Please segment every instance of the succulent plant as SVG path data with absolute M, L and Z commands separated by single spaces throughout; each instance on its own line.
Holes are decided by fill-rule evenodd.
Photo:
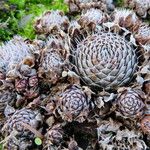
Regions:
M 101 1 L 95 0 L 65 0 L 65 2 L 69 5 L 69 9 L 70 13 L 74 13 L 79 12 L 83 10 L 86 10 L 92 8 L 98 8 L 104 11 L 107 11 L 107 9 L 109 10 L 113 10 L 114 8 L 114 4 L 113 6 L 112 0 L 105 0 L 107 1 L 103 0 L 99 0 Z
M 45 136 L 46 141 L 46 145 L 48 146 L 51 145 L 60 145 L 60 144 L 63 139 L 63 129 L 61 128 L 61 124 L 57 124 L 52 127 L 53 128 L 48 129 L 48 130 Z
M 148 24 L 146 23 L 141 23 L 140 22 L 139 27 L 135 35 L 136 40 L 141 44 L 143 45 L 148 44 L 150 44 L 150 28 Z
M 150 135 L 150 116 L 146 116 L 142 118 L 141 122 L 140 126 L 141 124 L 141 128 L 143 132 Z
M 34 26 L 35 30 L 38 34 L 47 34 L 55 31 L 55 32 L 59 31 L 57 32 L 63 31 L 67 31 L 67 29 L 69 25 L 69 21 L 67 17 L 63 15 L 65 14 L 61 11 L 57 10 L 55 11 L 46 11 L 42 16 L 37 19 Z
M 68 26 L 68 31 L 69 37 L 70 37 L 72 41 L 70 42 L 74 41 L 74 38 L 79 36 L 81 31 L 81 27 L 78 22 L 77 20 L 72 20 L 70 23 L 69 28 Z
M 140 17 L 145 18 L 148 16 L 146 15 L 150 15 L 149 8 L 150 10 L 150 1 L 148 0 L 125 0 L 126 5 L 131 8 L 135 10 L 135 11 Z
M 110 119 L 109 121 L 105 120 L 106 121 L 101 121 L 100 125 L 98 126 L 97 131 L 98 137 L 99 149 L 103 149 L 107 150 L 114 149 L 120 150 L 121 149 L 138 149 L 140 150 L 147 149 L 147 146 L 143 139 L 143 137 L 141 133 L 139 131 L 135 130 L 129 130 L 128 128 L 124 127 L 123 126 L 120 122 L 116 122 Z
M 63 69 L 65 66 L 67 62 L 68 52 L 67 47 L 66 49 L 65 44 L 61 38 L 51 37 L 50 37 L 47 42 L 46 47 L 41 53 L 41 57 L 39 66 L 38 73 L 39 77 L 41 77 L 45 79 L 49 82 L 54 84 L 58 81 L 61 76 Z
M 92 9 L 89 9 L 85 12 L 82 13 L 80 18 L 79 18 L 78 22 L 82 28 L 88 28 L 95 29 L 97 25 L 99 25 L 106 21 L 108 18 L 108 17 L 105 13 L 98 9 L 90 8 Z
M 113 2 L 118 3 L 112 0 L 66 0 L 70 11 L 65 15 L 62 11 L 56 10 L 48 10 L 35 20 L 33 27 L 37 36 L 35 40 L 24 39 L 20 36 L 16 36 L 11 40 L 5 43 L 0 46 L 0 128 L 0 139 L 3 139 L 4 149 L 13 150 L 41 149 L 46 150 L 75 150 L 84 149 L 89 150 L 93 149 L 110 150 L 145 150 L 150 148 L 149 142 L 150 136 L 150 67 L 149 63 L 150 59 L 150 25 L 138 16 L 147 17 L 150 13 L 149 0 L 124 0 L 134 10 L 114 8 Z
M 13 76 L 14 80 L 14 84 L 17 95 L 16 101 L 15 105 L 18 107 L 22 105 L 22 106 L 28 102 L 28 100 L 32 100 L 37 97 L 39 96 L 39 80 L 37 75 L 37 71 L 33 68 L 31 68 L 27 65 L 22 65 L 17 68 L 19 69 L 15 71 L 19 73 L 18 74 L 15 78 Z M 26 67 L 23 67 L 24 66 Z
M 41 47 L 41 46 L 38 42 L 40 41 L 29 42 L 29 40 L 26 40 L 19 36 L 15 36 L 14 38 L 5 44 L 3 44 L 0 48 L 1 54 L 0 58 L 1 62 L 0 64 L 1 76 L 2 79 L 0 80 L 9 80 L 9 82 L 15 83 L 15 87 L 14 87 L 18 94 L 24 95 L 26 99 L 31 99 L 37 97 L 39 93 L 38 89 L 38 80 L 36 71 L 34 68 L 35 62 L 35 58 L 34 53 L 36 53 Z M 35 75 L 36 77 L 36 84 L 32 85 L 33 83 L 33 79 L 35 83 Z
M 145 93 L 149 96 L 150 96 L 150 80 L 146 80 L 143 84 L 143 87 L 142 88 Z
M 106 89 L 106 90 L 111 89 L 115 89 L 126 84 L 126 83 L 130 81 L 136 70 L 137 64 L 137 58 L 135 53 L 135 49 L 133 49 L 132 45 L 122 37 L 114 33 L 104 32 L 99 32 L 89 36 L 82 41 L 77 44 L 77 48 L 73 50 L 74 53 L 76 70 L 78 74 L 85 83 L 90 86 L 100 87 Z
M 6 137 L 8 136 L 10 137 L 6 146 L 8 150 L 9 149 L 13 149 L 15 145 L 14 145 L 15 143 L 17 148 L 21 148 L 25 149 L 30 145 L 31 147 L 32 142 L 31 142 L 35 136 L 36 133 L 38 133 L 37 137 L 39 135 L 38 131 L 36 131 L 39 127 L 39 126 L 42 122 L 42 118 L 41 114 L 37 111 L 34 111 L 30 109 L 24 108 L 20 110 L 18 110 L 7 120 L 5 125 L 4 126 L 2 130 Z M 27 141 L 27 143 L 29 142 L 31 144 L 25 144 Z M 12 134 L 15 134 L 15 136 L 12 136 Z M 19 145 L 22 144 L 24 145 Z M 24 146 L 26 147 L 23 147 Z
M 16 90 L 18 93 L 22 93 L 26 91 L 27 85 L 27 80 L 25 79 L 16 79 L 15 82 L 15 86 Z
M 77 142 L 73 139 L 71 138 L 68 144 L 68 150 L 76 150 L 80 149 L 78 146 Z
M 27 76 L 22 76 L 24 77 L 20 78 L 19 77 L 15 79 L 15 88 L 18 94 L 20 94 L 26 98 L 27 99 L 31 99 L 36 98 L 39 94 L 39 81 L 36 71 L 35 72 Z M 33 70 L 35 69 L 30 69 Z
M 3 81 L 2 85 L 0 87 L 0 113 L 4 113 L 4 110 L 8 104 L 11 105 L 15 103 L 16 98 L 16 94 L 14 90 L 14 86 L 10 83 L 7 83 Z
M 145 98 L 145 94 L 142 91 L 138 90 L 130 89 L 132 90 L 124 90 L 118 97 L 116 101 L 117 106 L 117 110 L 121 113 L 123 117 L 127 117 L 132 118 L 141 117 L 144 112 L 145 105 L 144 102 Z
M 9 140 L 8 138 L 7 145 L 4 145 L 4 149 L 10 150 L 14 149 L 12 150 L 25 150 L 31 146 L 32 145 L 32 141 L 30 139 L 30 141 L 25 138 L 20 138 L 18 141 L 15 137 L 11 137 Z M 14 134 L 15 136 L 15 131 Z
M 34 76 L 29 77 L 29 86 L 32 87 L 38 86 L 38 78 L 35 74 Z
M 7 77 L 12 78 L 15 76 L 16 76 L 17 72 L 16 70 L 18 65 L 21 64 L 23 64 L 31 66 L 33 65 L 34 57 L 33 53 L 32 55 L 32 49 L 33 51 L 34 47 L 26 43 L 24 39 L 22 37 L 16 36 L 14 38 L 5 44 L 3 44 L 0 48 L 0 54 L 1 52 L 0 61 L 1 59 L 0 67 L 2 71 L 3 69 L 3 74 L 6 74 Z
M 114 13 L 112 15 L 112 22 L 114 25 L 126 28 L 132 31 L 133 30 L 134 30 L 140 25 L 138 25 L 140 21 L 139 20 L 137 16 L 134 12 L 134 11 L 127 9 L 115 9 Z
M 89 102 L 89 98 L 90 98 L 80 87 L 73 85 L 68 87 L 60 94 L 59 105 L 59 113 L 63 119 L 64 120 L 71 122 L 74 121 L 83 122 L 87 116 L 89 112 L 89 106 L 90 108 Z

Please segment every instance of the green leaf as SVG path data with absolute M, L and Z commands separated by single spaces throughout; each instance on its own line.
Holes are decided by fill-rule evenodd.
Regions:
M 42 144 L 42 140 L 38 137 L 36 137 L 34 141 L 37 146 L 38 144 L 38 146 Z
M 19 8 L 24 8 L 26 0 L 10 0 L 8 1 L 12 4 L 14 4 L 18 5 Z
M 0 144 L 0 150 L 3 150 L 3 146 L 4 145 Z
M 124 4 L 124 0 L 114 0 L 114 2 L 118 7 L 122 7 Z

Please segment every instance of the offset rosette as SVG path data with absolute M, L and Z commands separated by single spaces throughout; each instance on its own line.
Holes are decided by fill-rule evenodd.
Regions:
M 78 22 L 82 28 L 89 29 L 95 29 L 96 27 L 97 26 L 102 24 L 102 23 L 107 21 L 108 17 L 108 15 L 100 10 L 98 9 L 90 8 L 92 9 L 88 9 L 86 12 L 82 12 L 81 16 L 78 21 Z
M 125 5 L 126 3 L 127 7 L 129 7 L 135 10 L 135 11 L 140 17 L 145 18 L 149 15 L 150 15 L 150 1 L 148 0 L 125 0 Z
M 78 43 L 74 53 L 76 70 L 78 74 L 81 78 L 87 85 L 92 86 L 100 87 L 106 89 L 115 89 L 126 84 L 126 83 L 130 81 L 136 70 L 137 64 L 137 58 L 135 52 L 135 50 L 130 43 L 120 36 L 113 33 L 109 33 L 102 32 L 89 36 L 82 41 L 83 42 Z
M 55 84 L 61 77 L 63 71 L 66 66 L 67 66 L 68 52 L 67 48 L 65 46 L 66 43 L 64 42 L 62 38 L 58 37 L 53 37 L 53 36 L 48 38 L 45 49 L 44 48 L 41 52 L 41 56 L 39 65 L 38 72 L 39 77 L 43 78 L 45 80 L 50 83 Z
M 26 40 L 19 36 L 15 36 L 13 39 L 4 44 L 0 47 L 0 80 L 7 80 L 12 83 L 15 84 L 15 87 L 14 87 L 18 94 L 26 97 L 26 99 L 29 99 L 37 97 L 39 93 L 38 90 L 38 79 L 35 67 L 35 60 L 36 62 L 35 56 L 34 54 L 42 47 L 42 43 L 41 41 L 41 46 L 38 40 L 33 42 L 26 39 Z
M 140 44 L 145 45 L 150 44 L 150 29 L 149 24 L 145 23 L 144 24 L 143 22 L 139 24 L 139 28 L 138 28 L 136 33 L 135 36 L 136 39 Z
M 132 90 L 124 90 L 126 91 L 122 92 L 120 96 L 118 97 L 117 102 L 118 110 L 123 116 L 131 118 L 140 117 L 141 117 L 144 112 L 143 113 L 145 105 L 143 100 L 145 99 L 141 96 L 144 94 L 140 91 Z
M 46 11 L 42 16 L 37 19 L 34 25 L 35 31 L 39 34 L 46 34 L 50 33 L 54 31 L 66 31 L 69 25 L 69 19 L 64 14 L 62 11 L 57 10 L 55 11 Z
M 141 123 L 141 128 L 143 132 L 149 135 L 150 135 L 150 116 L 144 116 L 146 117 L 142 118 Z
M 31 44 L 28 44 L 26 40 L 19 36 L 15 36 L 14 38 L 1 46 L 0 47 L 0 66 L 1 78 L 5 78 L 3 77 L 1 77 L 6 75 L 7 78 L 15 79 L 14 78 L 19 75 L 19 72 L 17 72 L 18 66 L 23 64 L 29 67 L 33 67 L 34 65 L 34 60 L 35 60 L 33 52 L 35 51 L 35 47 Z
M 113 1 L 111 0 L 65 0 L 66 3 L 69 7 L 69 12 L 71 13 L 75 13 L 80 12 L 84 10 L 85 10 L 92 8 L 97 8 L 104 11 L 113 10 L 114 10 L 114 8 Z
M 46 141 L 46 145 L 54 144 L 59 145 L 63 138 L 63 129 L 62 129 L 60 124 L 57 124 L 52 127 L 53 128 L 48 129 L 48 130 L 45 136 L 46 140 L 45 143 Z
M 60 105 L 59 112 L 59 113 L 63 119 L 68 121 L 70 122 L 74 121 L 83 122 L 87 116 L 89 112 L 89 100 L 87 96 L 84 92 L 83 90 L 78 87 L 74 85 L 72 86 L 67 88 L 60 96 L 60 102 L 59 107 Z
M 38 134 L 38 131 L 36 131 L 39 127 L 42 121 L 42 117 L 40 113 L 37 111 L 33 111 L 30 109 L 22 108 L 24 109 L 18 110 L 7 120 L 5 125 L 4 126 L 2 130 L 6 135 L 7 136 L 14 134 L 7 142 L 7 146 L 6 144 L 7 149 L 14 149 L 14 147 L 19 148 L 26 149 L 27 147 L 32 145 L 32 141 L 35 136 L 35 130 Z

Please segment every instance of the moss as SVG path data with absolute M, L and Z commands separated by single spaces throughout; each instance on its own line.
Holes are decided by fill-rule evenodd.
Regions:
M 4 145 L 0 144 L 0 150 L 3 150 L 3 146 Z
M 12 0 L 6 1 L 4 0 L 0 2 L 2 4 L 0 8 L 1 11 L 0 14 L 3 22 L 9 18 L 10 18 L 8 23 L 7 27 L 3 28 L 0 28 L 0 32 L 1 36 L 0 38 L 0 42 L 8 40 L 14 35 L 17 34 L 19 34 L 30 39 L 36 38 L 35 37 L 35 33 L 33 28 L 33 24 L 36 17 L 40 15 L 44 12 L 48 10 L 54 10 L 58 9 L 63 11 L 67 13 L 68 9 L 67 5 L 64 4 L 63 0 Z
M 124 4 L 124 0 L 114 0 L 115 5 L 119 7 L 123 6 Z
M 10 0 L 8 1 L 12 4 L 14 4 L 19 5 L 17 6 L 21 9 L 25 7 L 25 4 L 26 0 Z

